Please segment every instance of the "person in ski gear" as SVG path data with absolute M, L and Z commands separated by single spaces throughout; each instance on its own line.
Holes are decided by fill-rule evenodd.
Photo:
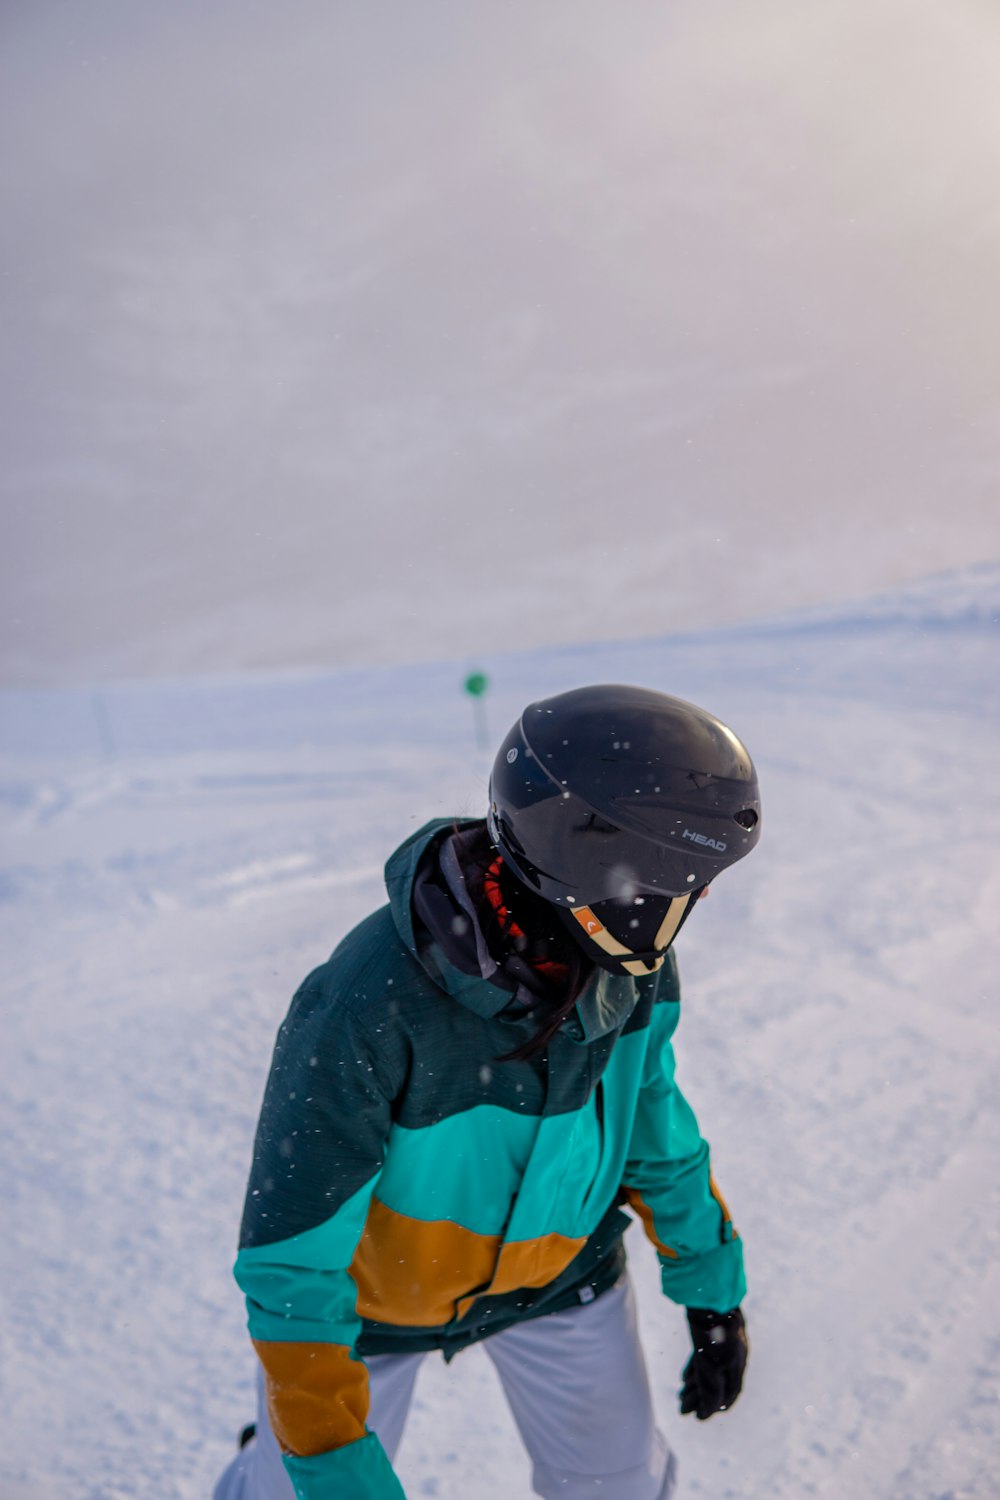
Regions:
M 655 1422 L 622 1237 L 634 1213 L 658 1251 L 663 1293 L 686 1309 L 694 1349 L 683 1375 L 680 1410 L 705 1420 L 737 1400 L 747 1358 L 742 1244 L 710 1172 L 709 1149 L 675 1080 L 672 1042 L 681 1000 L 673 943 L 710 881 L 753 849 L 760 835 L 760 795 L 751 756 L 731 729 L 699 707 L 648 689 L 599 684 L 529 704 L 498 750 L 485 819 L 432 821 L 393 853 L 386 867 L 388 903 L 363 921 L 301 985 L 278 1035 L 257 1132 L 235 1270 L 259 1361 L 257 1426 L 216 1485 L 215 1500 L 395 1500 L 403 1493 L 392 1467 L 419 1365 L 430 1350 L 451 1359 L 479 1341 L 497 1369 L 532 1463 L 535 1493 L 570 1500 L 599 1493 L 611 1500 L 668 1500 L 676 1464 Z

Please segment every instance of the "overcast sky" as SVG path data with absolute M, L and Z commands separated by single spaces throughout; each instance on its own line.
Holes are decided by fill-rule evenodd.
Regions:
M 489 5 L 311 0 L 177 0 L 159 8 L 114 0 L 6 0 L 0 9 L 0 474 L 4 515 L 2 680 L 49 682 L 138 674 L 471 655 L 514 646 L 682 630 L 872 588 L 1000 553 L 1000 11 L 993 0 L 674 0 Z

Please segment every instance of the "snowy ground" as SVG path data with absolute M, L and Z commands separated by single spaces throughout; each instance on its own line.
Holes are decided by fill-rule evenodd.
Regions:
M 699 1427 L 674 1416 L 674 1395 L 686 1350 L 680 1314 L 658 1297 L 654 1265 L 636 1229 L 629 1237 L 658 1405 L 681 1460 L 684 1497 L 778 1500 L 987 1500 L 1000 1490 L 1000 1344 L 996 1161 L 1000 1080 L 995 1009 L 1000 891 L 995 674 L 1000 568 L 937 577 L 867 608 L 820 611 L 744 630 L 493 658 L 490 735 L 496 740 L 528 698 L 588 680 L 632 680 L 698 699 L 728 718 L 751 745 L 763 778 L 766 824 L 761 850 L 719 884 L 682 937 L 681 1074 L 714 1147 L 718 1171 L 748 1246 L 752 1356 L 747 1390 L 732 1414 Z M 461 662 L 404 670 L 167 682 L 1 697 L 0 788 L 4 850 L 0 928 L 6 960 L 3 1043 L 0 1403 L 7 1433 L 0 1458 L 3 1500 L 195 1500 L 206 1495 L 251 1407 L 251 1358 L 230 1266 L 252 1131 L 274 1032 L 296 982 L 380 896 L 380 865 L 397 841 L 427 816 L 481 809 L 488 767 L 460 692 Z M 527 1496 L 527 1470 L 488 1363 L 474 1350 L 449 1370 L 428 1361 L 399 1465 L 409 1494 L 460 1500 Z

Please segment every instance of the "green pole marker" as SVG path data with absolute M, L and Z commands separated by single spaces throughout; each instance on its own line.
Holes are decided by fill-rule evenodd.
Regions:
M 490 744 L 485 705 L 485 698 L 489 685 L 489 680 L 486 674 L 480 671 L 473 671 L 465 678 L 464 689 L 471 698 L 477 744 L 480 749 L 488 751 Z

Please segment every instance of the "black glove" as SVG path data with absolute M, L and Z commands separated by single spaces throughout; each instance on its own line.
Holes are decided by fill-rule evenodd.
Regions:
M 684 1370 L 679 1410 L 684 1414 L 694 1412 L 699 1420 L 705 1420 L 715 1413 L 727 1410 L 737 1398 L 741 1390 L 748 1352 L 744 1318 L 739 1308 L 727 1313 L 690 1308 L 686 1312 L 695 1352 Z

